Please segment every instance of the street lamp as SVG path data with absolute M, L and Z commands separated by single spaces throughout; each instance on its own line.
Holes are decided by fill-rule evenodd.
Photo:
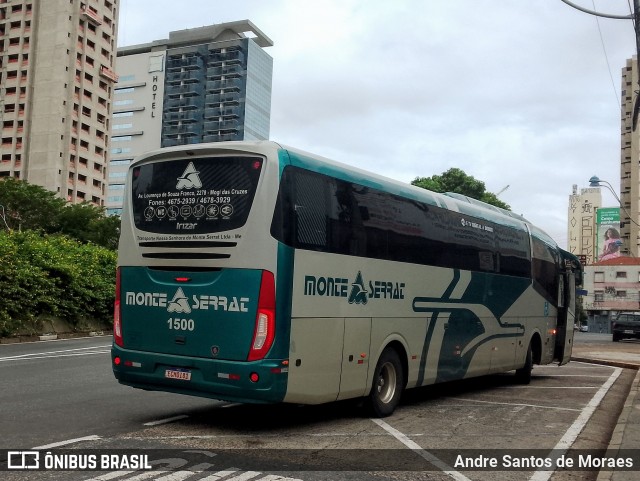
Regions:
M 633 219 L 631 215 L 624 206 L 622 202 L 614 190 L 609 182 L 602 180 L 597 176 L 593 175 L 589 180 L 590 187 L 606 187 L 613 195 L 631 222 L 633 222 L 636 226 L 640 227 L 640 225 Z

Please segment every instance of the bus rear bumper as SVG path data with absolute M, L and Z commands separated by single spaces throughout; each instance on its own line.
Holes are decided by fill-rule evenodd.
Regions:
M 277 403 L 285 399 L 288 371 L 281 360 L 265 360 L 249 362 L 228 361 L 152 353 L 124 349 L 113 344 L 111 352 L 112 366 L 115 377 L 122 384 L 141 389 L 163 391 L 210 398 L 232 402 L 261 403 Z

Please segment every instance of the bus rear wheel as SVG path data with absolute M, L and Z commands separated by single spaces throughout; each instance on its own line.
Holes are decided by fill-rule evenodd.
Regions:
M 400 358 L 396 350 L 392 348 L 386 348 L 383 352 L 379 359 L 375 369 L 372 388 L 370 393 L 366 400 L 366 406 L 371 415 L 375 417 L 385 417 L 391 415 L 399 403 L 404 386 L 404 372 Z
M 525 365 L 521 368 L 516 370 L 516 382 L 523 384 L 530 384 L 532 378 L 533 360 L 533 352 L 532 345 L 530 342 L 526 356 Z

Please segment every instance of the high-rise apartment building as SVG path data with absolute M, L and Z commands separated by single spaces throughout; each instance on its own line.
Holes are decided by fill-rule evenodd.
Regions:
M 118 0 L 0 0 L 0 125 L 2 129 L 2 141 L 0 147 L 0 177 L 15 177 L 46 188 L 73 202 L 89 201 L 104 206 L 111 111 L 111 95 L 117 78 L 114 71 L 117 31 L 116 26 Z
M 624 242 L 622 249 L 622 254 L 627 256 L 640 257 L 640 164 L 640 118 L 635 133 L 633 129 L 633 115 L 634 103 L 639 83 L 637 57 L 628 60 L 622 71 L 621 102 L 621 128 L 620 191 L 621 209 L 620 213 L 621 227 L 621 235 Z
M 244 20 L 192 29 L 170 32 L 169 38 L 145 44 L 126 47 L 118 49 L 116 69 L 119 80 L 114 92 L 108 195 L 106 204 L 108 213 L 117 215 L 121 212 L 127 168 L 134 157 L 148 151 L 162 147 L 231 140 L 264 140 L 269 139 L 273 59 L 263 50 L 274 43 L 249 20 Z

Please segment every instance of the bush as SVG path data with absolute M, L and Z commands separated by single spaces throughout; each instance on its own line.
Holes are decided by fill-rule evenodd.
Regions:
M 84 244 L 63 235 L 41 235 L 35 231 L 15 232 L 1 231 L 0 236 L 0 329 L 0 336 L 12 335 L 34 324 L 39 318 L 56 317 L 76 326 L 85 318 L 111 323 L 115 288 L 116 253 L 111 250 L 90 244 Z

